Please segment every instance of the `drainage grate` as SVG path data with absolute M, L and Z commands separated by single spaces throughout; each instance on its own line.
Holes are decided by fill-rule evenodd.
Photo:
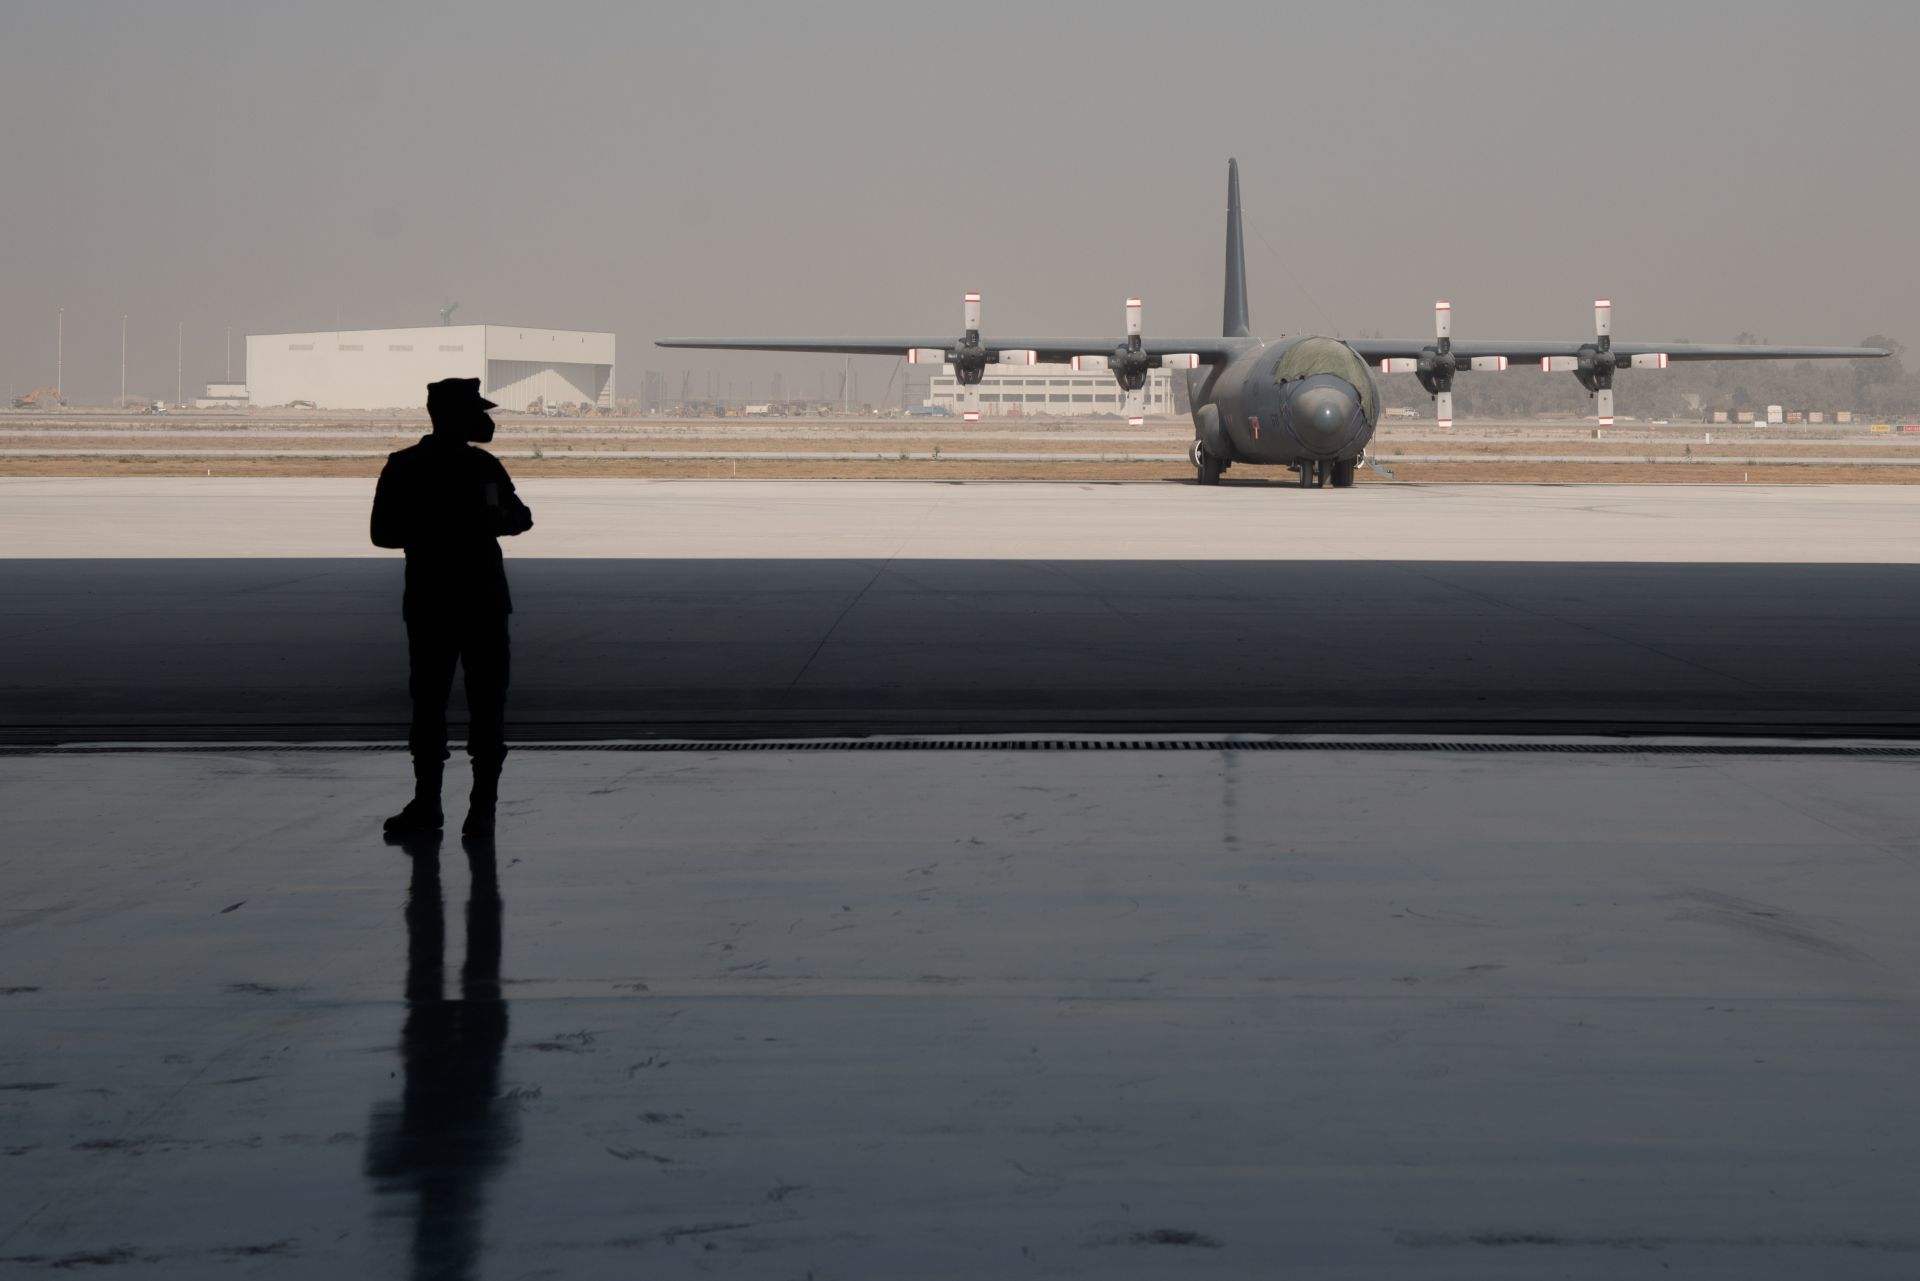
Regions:
M 536 743 L 513 747 L 516 753 L 577 752 L 653 753 L 1016 752 L 1311 752 L 1563 754 L 1617 756 L 1836 757 L 1920 757 L 1920 746 L 1801 743 L 1558 742 L 1521 740 L 1409 740 L 1254 738 L 1222 736 L 1182 738 L 1082 737 L 1038 739 L 976 737 L 823 739 L 732 739 Z M 403 752 L 404 742 L 239 743 L 0 745 L 0 756 L 178 754 Z

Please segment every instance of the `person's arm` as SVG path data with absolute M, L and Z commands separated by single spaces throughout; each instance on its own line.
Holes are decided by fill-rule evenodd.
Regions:
M 371 540 L 375 546 L 391 549 L 404 549 L 408 532 L 403 501 L 400 493 L 401 483 L 391 458 L 379 476 L 370 521 Z
M 532 528 L 534 522 L 531 511 L 519 497 L 504 466 L 498 464 L 496 459 L 497 473 L 497 503 L 491 503 L 490 507 L 497 533 L 504 536 L 518 535 Z

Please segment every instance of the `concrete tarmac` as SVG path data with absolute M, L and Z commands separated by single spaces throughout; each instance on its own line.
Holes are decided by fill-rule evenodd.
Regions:
M 664 734 L 1066 729 L 1714 730 L 1906 734 L 1920 727 L 1920 491 L 1897 489 L 1366 488 L 1347 492 L 1142 486 L 616 483 L 527 488 L 539 525 L 509 546 L 516 603 L 512 732 L 523 740 Z M 136 738 L 396 738 L 407 714 L 398 557 L 364 545 L 365 487 L 311 482 L 45 482 L 13 486 L 0 529 L 17 558 L 0 560 L 0 723 L 15 741 Z
M 1920 728 L 1920 569 L 1910 566 L 1533 565 L 1442 562 L 1262 562 L 729 560 L 516 560 L 511 736 L 521 740 L 673 734 L 1137 728 L 1557 732 L 1640 729 L 1910 733 Z M 14 740 L 399 738 L 409 711 L 397 562 L 248 560 L 0 561 L 0 590 L 10 607 L 0 631 L 0 720 Z
M 1920 1169 L 1920 954 L 1909 907 L 1919 837 L 1909 761 L 1367 752 L 522 752 L 509 763 L 492 891 L 469 873 L 456 837 L 414 863 L 375 834 L 406 785 L 400 753 L 216 751 L 206 755 L 0 756 L 0 876 L 0 1274 L 166 1277 L 953 1277 L 1908 1278 L 1920 1257 L 1912 1200 Z
M 1073 483 L 581 480 L 530 479 L 518 487 L 537 515 L 536 529 L 505 544 L 509 558 L 1257 561 L 1395 561 L 1872 564 L 1920 564 L 1920 488 L 1903 486 L 1367 484 L 1341 492 L 1238 479 L 1213 490 L 1180 483 Z M 394 558 L 367 543 L 369 480 L 208 478 L 0 479 L 0 558 Z

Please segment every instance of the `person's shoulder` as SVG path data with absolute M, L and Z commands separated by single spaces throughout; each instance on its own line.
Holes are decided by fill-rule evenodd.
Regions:
M 430 438 L 424 438 L 414 444 L 388 454 L 388 462 L 406 465 L 424 460 L 428 453 Z
M 472 453 L 478 456 L 476 460 L 477 466 L 492 475 L 503 476 L 507 475 L 504 463 L 490 451 L 476 445 L 472 449 Z

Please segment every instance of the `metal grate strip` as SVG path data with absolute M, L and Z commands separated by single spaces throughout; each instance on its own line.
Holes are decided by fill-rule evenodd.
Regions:
M 1547 742 L 1518 739 L 1411 740 L 1251 738 L 1220 736 L 1188 738 L 1100 738 L 1025 739 L 988 737 L 820 739 L 739 739 L 534 743 L 514 746 L 515 753 L 939 752 L 1226 752 L 1512 753 L 1617 756 L 1835 757 L 1920 757 L 1920 745 L 1800 743 Z M 322 753 L 403 752 L 407 746 L 401 742 L 234 743 L 139 743 L 0 745 L 0 757 L 148 754 Z

